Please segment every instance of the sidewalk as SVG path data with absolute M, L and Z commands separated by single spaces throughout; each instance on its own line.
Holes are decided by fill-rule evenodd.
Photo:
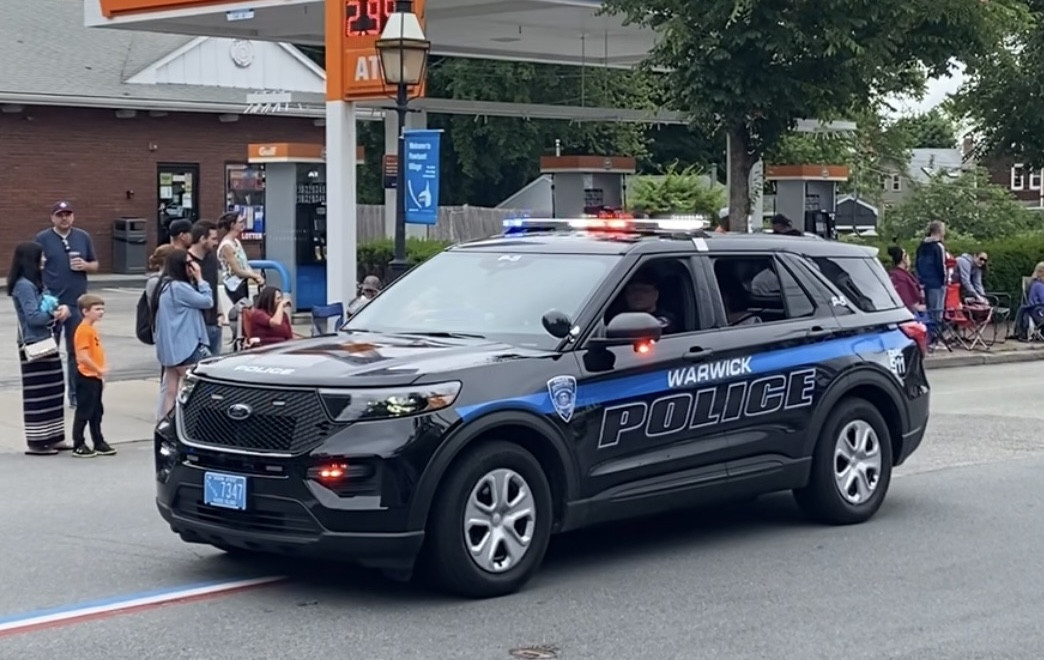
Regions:
M 151 439 L 159 387 L 158 377 L 153 379 L 118 381 L 106 384 L 105 399 L 105 413 L 103 430 L 109 443 L 115 445 L 136 441 Z M 23 428 L 21 392 L 16 388 L 6 388 L 0 391 L 0 455 L 7 453 L 21 453 L 25 449 Z M 71 431 L 74 411 L 67 408 L 66 413 L 67 440 L 71 443 Z

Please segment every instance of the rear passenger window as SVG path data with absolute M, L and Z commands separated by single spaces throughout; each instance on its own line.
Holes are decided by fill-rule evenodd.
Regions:
M 811 316 L 815 313 L 815 306 L 806 293 L 788 271 L 771 256 L 744 256 L 740 257 L 716 257 L 712 260 L 715 276 L 722 299 L 722 303 L 729 325 L 746 325 L 756 323 L 767 323 Z
M 871 312 L 895 309 L 904 306 L 894 291 L 887 274 L 878 260 L 872 257 L 866 258 L 853 257 L 839 258 L 829 258 L 815 257 L 811 260 L 851 303 L 863 312 Z

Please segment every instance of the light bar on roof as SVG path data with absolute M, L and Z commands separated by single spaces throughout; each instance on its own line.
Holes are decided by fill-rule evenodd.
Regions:
M 680 219 L 627 219 L 607 218 L 597 219 L 593 218 L 571 219 L 512 218 L 503 220 L 503 225 L 506 230 L 518 230 L 527 228 L 542 229 L 568 229 L 597 232 L 654 232 L 658 231 L 669 232 L 691 232 L 707 228 L 706 220 L 692 218 Z

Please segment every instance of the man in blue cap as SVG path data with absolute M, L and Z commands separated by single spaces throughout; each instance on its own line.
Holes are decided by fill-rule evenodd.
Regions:
M 87 292 L 87 274 L 97 272 L 99 266 L 91 237 L 86 231 L 73 226 L 75 217 L 72 205 L 66 201 L 59 201 L 53 205 L 51 213 L 51 227 L 38 233 L 34 240 L 42 246 L 45 260 L 43 274 L 44 284 L 57 299 L 70 310 L 70 315 L 64 322 L 56 326 L 56 341 L 60 342 L 64 333 L 68 355 L 67 368 L 67 394 L 71 408 L 76 406 L 75 392 L 76 366 L 74 335 L 81 318 L 77 303 L 78 298 Z

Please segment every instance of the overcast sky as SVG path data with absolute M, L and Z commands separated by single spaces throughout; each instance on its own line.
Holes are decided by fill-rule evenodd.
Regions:
M 893 101 L 897 115 L 905 115 L 922 113 L 936 106 L 944 100 L 947 95 L 957 91 L 963 80 L 963 73 L 959 70 L 954 70 L 951 76 L 938 79 L 934 79 L 930 81 L 924 98 L 919 101 L 915 99 L 905 98 Z

